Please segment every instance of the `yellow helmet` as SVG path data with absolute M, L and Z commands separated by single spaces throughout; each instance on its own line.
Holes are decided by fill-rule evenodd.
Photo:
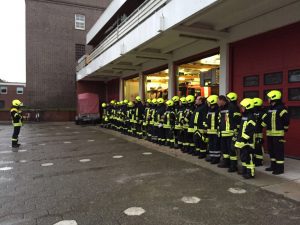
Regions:
M 170 107 L 174 106 L 174 101 L 172 100 L 168 100 L 166 103 L 167 106 Z
M 150 103 L 152 102 L 151 99 L 147 99 L 147 103 L 151 104 Z
M 111 100 L 110 104 L 114 105 L 116 102 L 115 100 Z
M 186 98 L 187 103 L 194 103 L 195 99 L 196 98 L 192 95 L 188 95 Z
M 180 99 L 179 96 L 173 96 L 172 101 L 175 102 L 179 102 Z
M 207 102 L 212 105 L 215 104 L 217 104 L 218 98 L 218 96 L 216 95 L 211 95 L 207 98 Z
M 16 99 L 12 101 L 12 105 L 16 107 L 24 106 L 23 105 L 23 104 L 20 100 Z
M 124 101 L 120 101 L 120 105 L 123 105 L 124 103 Z
M 106 106 L 106 103 L 102 103 L 102 108 L 106 108 L 107 104 Z
M 240 105 L 244 107 L 245 109 L 250 110 L 248 109 L 253 109 L 254 107 L 254 101 L 253 100 L 249 98 L 247 98 L 243 99 L 240 103 Z
M 122 102 L 124 102 L 124 104 L 128 104 L 130 102 L 126 99 Z
M 141 101 L 141 97 L 140 96 L 136 96 L 135 100 L 136 98 L 136 101 L 140 102 Z
M 237 94 L 233 92 L 230 92 L 226 95 L 227 97 L 230 101 L 236 101 L 238 99 L 238 95 Z
M 131 100 L 128 104 L 128 107 L 132 108 L 134 105 L 134 104 Z
M 158 104 L 163 104 L 164 103 L 164 99 L 162 98 L 158 98 L 157 100 Z
M 259 98 L 253 98 L 254 106 L 262 106 L 263 104 L 263 100 Z
M 157 99 L 155 98 L 152 100 L 152 104 L 156 105 L 157 103 Z
M 277 90 L 273 90 L 269 92 L 268 93 L 267 95 L 270 100 L 280 100 L 282 96 L 281 92 Z
M 183 104 L 187 104 L 186 98 L 185 97 L 181 97 L 180 100 L 181 103 Z

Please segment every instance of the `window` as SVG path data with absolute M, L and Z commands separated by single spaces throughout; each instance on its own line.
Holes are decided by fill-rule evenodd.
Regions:
M 85 30 L 85 17 L 84 15 L 76 14 L 75 15 L 75 29 L 80 30 Z
M 272 85 L 281 84 L 283 79 L 283 73 L 281 72 L 277 72 L 273 73 L 268 73 L 264 75 L 264 84 L 267 85 Z
M 259 91 L 246 91 L 243 93 L 244 97 L 245 98 L 254 98 L 259 97 Z
M 1 86 L 0 89 L 0 93 L 3 94 L 7 94 L 7 87 Z
M 75 58 L 77 62 L 84 54 L 85 56 L 85 45 L 80 44 L 76 44 L 75 47 Z
M 289 88 L 288 91 L 288 100 L 291 101 L 300 101 L 300 88 Z
M 289 115 L 290 113 L 290 118 L 293 119 L 300 119 L 300 107 L 298 106 L 289 106 L 288 109 Z
M 22 87 L 17 87 L 16 92 L 17 94 L 22 95 L 24 92 L 24 88 Z
M 254 75 L 252 76 L 248 76 L 244 77 L 244 87 L 246 87 L 259 86 L 259 75 Z
M 289 83 L 300 82 L 300 69 L 296 70 L 294 70 L 288 71 L 288 75 Z
M 268 89 L 270 90 L 265 90 L 264 93 L 264 100 L 267 101 L 268 100 L 268 96 L 267 95 L 270 91 L 275 90 L 277 90 L 281 92 L 282 93 L 282 97 L 283 99 L 283 94 L 282 89 Z
M 0 109 L 4 109 L 5 107 L 5 101 L 4 100 L 0 100 Z

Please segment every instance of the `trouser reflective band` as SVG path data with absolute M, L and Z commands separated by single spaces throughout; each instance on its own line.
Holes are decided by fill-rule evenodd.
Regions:
M 284 164 L 284 161 L 276 161 L 276 164 Z
M 12 138 L 12 141 L 18 141 L 18 139 L 16 139 Z
M 223 158 L 225 159 L 229 159 L 230 155 L 229 157 L 229 154 L 223 154 Z
M 230 160 L 235 161 L 237 160 L 237 156 L 230 156 Z
M 275 162 L 277 160 L 275 158 L 271 158 L 271 161 Z
M 263 155 L 261 155 L 255 154 L 255 158 L 259 159 L 263 159 Z
M 200 149 L 201 154 L 202 153 L 206 153 L 206 149 Z
M 195 144 L 193 143 L 189 143 L 189 146 L 194 147 L 195 147 Z

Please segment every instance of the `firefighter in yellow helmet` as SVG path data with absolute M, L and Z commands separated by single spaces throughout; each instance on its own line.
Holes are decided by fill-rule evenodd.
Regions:
M 189 95 L 186 97 L 187 105 L 187 106 L 184 113 L 184 121 L 183 125 L 184 135 L 184 142 L 183 144 L 184 148 L 183 152 L 192 154 L 194 152 L 195 146 L 193 139 L 194 129 L 192 123 L 193 123 L 192 119 L 195 108 L 194 103 L 195 105 L 195 98 L 193 95 Z
M 267 141 L 268 149 L 270 154 L 271 162 L 271 166 L 268 168 L 266 168 L 266 171 L 273 171 L 273 175 L 278 175 L 284 173 L 284 145 L 285 141 L 284 137 L 286 132 L 288 131 L 289 125 L 289 115 L 286 107 L 282 102 L 282 95 L 280 91 L 276 90 L 271 90 L 267 95 L 269 101 L 270 107 L 266 111 L 262 118 L 262 125 L 267 128 Z
M 155 122 L 155 117 L 157 109 L 157 100 L 155 97 L 151 102 L 151 106 L 149 115 L 148 119 L 149 123 L 149 125 L 148 140 L 152 142 L 156 142 L 158 137 L 157 136 Z
M 218 100 L 218 96 L 216 95 L 212 95 L 207 98 L 207 103 L 209 108 L 206 117 L 204 124 L 205 129 L 206 127 L 206 132 L 208 136 L 208 152 L 209 156 L 206 161 L 210 161 L 212 165 L 213 164 L 218 164 L 220 160 L 221 154 L 219 143 L 218 131 L 219 115 L 219 108 L 217 104 Z
M 179 110 L 180 105 L 179 107 L 180 100 L 179 96 L 174 96 L 173 95 L 172 100 L 174 103 L 174 110 L 175 114 L 177 114 Z
M 152 103 L 151 99 L 147 99 L 145 104 L 145 108 L 143 116 L 143 120 L 142 129 L 143 137 L 147 139 L 148 140 L 149 140 L 148 136 L 149 130 L 149 121 L 151 106 L 151 101 Z
M 127 118 L 128 126 L 127 124 L 128 133 L 129 135 L 134 136 L 135 132 L 135 106 L 134 102 L 130 101 L 128 104 L 127 114 Z
M 158 137 L 157 142 L 160 145 L 164 145 L 166 140 L 163 125 L 164 120 L 163 116 L 165 112 L 166 108 L 165 103 L 164 105 L 165 101 L 163 98 L 158 98 L 157 100 L 158 104 L 155 117 L 155 124 Z
M 241 120 L 240 127 L 237 137 L 237 141 L 235 142 L 235 146 L 240 152 L 240 156 L 242 164 L 242 175 L 245 179 L 254 178 L 255 173 L 254 154 L 255 136 L 254 136 L 256 128 L 256 119 L 254 115 L 254 102 L 253 100 L 249 98 L 244 98 L 240 103 L 243 116 Z
M 262 123 L 262 117 L 265 111 L 264 112 L 263 105 L 263 100 L 259 98 L 253 98 L 254 106 L 254 115 L 256 119 L 256 123 L 255 138 L 255 147 L 254 162 L 256 167 L 262 166 L 263 158 L 263 127 L 261 123 Z
M 16 148 L 20 147 L 20 145 L 18 142 L 18 138 L 20 131 L 21 128 L 23 124 L 23 117 L 20 109 L 23 105 L 23 104 L 20 100 L 16 99 L 12 101 L 12 106 L 10 111 L 12 122 L 14 128 L 12 138 L 12 145 L 13 151 L 17 151 Z
M 138 96 L 136 97 L 136 101 L 135 118 L 135 127 L 136 131 L 135 136 L 141 139 L 143 134 L 142 130 L 143 120 L 144 111 L 145 109 L 140 96 Z
M 166 140 L 165 144 L 171 147 L 172 148 L 174 148 L 175 144 L 174 129 L 176 116 L 175 118 L 174 105 L 174 104 L 173 100 L 169 100 L 165 103 L 167 107 L 163 117 L 164 117 L 163 127 L 164 129 Z
M 107 109 L 107 105 L 106 103 L 102 103 L 102 117 L 100 126 L 104 128 L 106 128 L 108 121 Z
M 187 102 L 185 97 L 181 97 L 178 111 L 176 115 L 175 128 L 174 132 L 175 134 L 175 146 L 176 148 L 180 148 L 183 152 L 184 132 L 183 128 L 184 122 L 184 113 L 186 109 Z

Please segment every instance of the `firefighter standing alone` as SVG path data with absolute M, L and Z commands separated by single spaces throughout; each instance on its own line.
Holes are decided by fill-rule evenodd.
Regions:
M 13 151 L 17 151 L 16 148 L 20 147 L 20 144 L 18 142 L 18 138 L 20 131 L 21 128 L 23 124 L 23 118 L 22 113 L 20 109 L 23 105 L 23 103 L 19 100 L 16 99 L 12 101 L 12 107 L 10 111 L 12 122 L 14 128 L 12 138 L 12 145 Z

